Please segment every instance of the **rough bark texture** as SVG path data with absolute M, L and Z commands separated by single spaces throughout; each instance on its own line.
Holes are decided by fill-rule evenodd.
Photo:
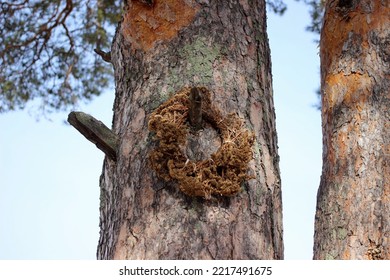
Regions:
M 337 0 L 327 2 L 324 24 L 321 36 L 321 60 L 323 143 L 323 170 L 317 200 L 314 245 L 314 259 L 390 259 L 390 200 L 389 135 L 390 42 L 389 0 Z
M 156 0 L 153 5 L 146 5 L 138 1 L 128 1 L 128 8 L 118 29 L 111 49 L 112 62 L 115 68 L 116 94 L 114 109 L 113 130 L 120 138 L 116 163 L 106 158 L 101 179 L 101 233 L 97 255 L 99 259 L 283 259 L 281 188 L 278 163 L 277 141 L 271 79 L 270 55 L 266 30 L 265 4 L 263 0 L 256 1 Z M 157 145 L 148 128 L 148 117 L 162 103 L 185 86 L 203 86 L 212 92 L 212 101 L 224 115 L 235 112 L 244 119 L 247 127 L 254 132 L 256 139 L 253 148 L 253 159 L 248 166 L 248 172 L 256 178 L 242 183 L 242 192 L 232 197 L 215 197 L 208 199 L 187 196 L 180 192 L 174 182 L 166 182 L 157 176 L 148 163 L 148 154 Z M 194 134 L 189 132 L 187 149 L 188 153 L 200 158 L 209 157 L 220 145 L 219 133 L 209 127 Z

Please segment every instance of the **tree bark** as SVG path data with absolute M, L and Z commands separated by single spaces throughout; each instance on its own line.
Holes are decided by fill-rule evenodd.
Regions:
M 283 259 L 281 191 L 273 99 L 270 54 L 266 32 L 265 4 L 263 0 L 252 1 L 156 0 L 151 6 L 138 1 L 128 1 L 122 21 L 118 27 L 111 51 L 111 60 L 115 70 L 116 96 L 114 105 L 113 132 L 120 137 L 116 163 L 106 157 L 101 178 L 100 237 L 97 255 L 98 259 Z M 248 175 L 255 179 L 246 178 L 241 185 L 242 191 L 234 196 L 215 196 L 208 198 L 187 196 L 179 190 L 177 182 L 164 180 L 156 175 L 149 162 L 149 154 L 158 144 L 153 134 L 148 129 L 149 117 L 162 103 L 185 87 L 206 87 L 211 93 L 211 101 L 224 116 L 233 113 L 243 118 L 247 128 L 254 133 L 253 158 L 248 165 Z M 198 160 L 207 158 L 221 146 L 220 133 L 208 125 L 199 130 L 188 134 L 186 150 Z
M 323 147 L 323 170 L 317 198 L 317 206 L 315 222 L 314 251 L 314 259 L 390 259 L 390 200 L 389 135 L 390 41 L 389 0 L 337 0 L 327 2 L 320 47 L 321 62 Z

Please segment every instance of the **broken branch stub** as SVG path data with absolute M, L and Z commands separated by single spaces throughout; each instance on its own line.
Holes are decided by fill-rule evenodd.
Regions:
M 196 130 L 197 130 L 201 129 L 202 125 L 202 102 L 201 89 L 197 88 L 198 87 L 194 87 L 192 88 L 191 88 L 188 100 L 189 100 L 189 105 L 188 109 L 189 117 L 189 121 L 192 127 Z
M 111 53 L 110 51 L 106 52 L 102 51 L 103 50 L 97 49 L 95 47 L 94 52 L 97 54 L 105 61 L 109 63 L 111 63 Z
M 84 136 L 93 143 L 111 159 L 116 161 L 117 155 L 116 156 L 119 139 L 115 133 L 114 133 L 106 126 L 100 121 L 96 119 L 90 115 L 83 112 L 71 112 L 68 116 L 68 122 L 80 132 Z

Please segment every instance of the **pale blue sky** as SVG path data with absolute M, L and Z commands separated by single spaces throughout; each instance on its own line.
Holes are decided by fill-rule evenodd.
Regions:
M 57 113 L 50 116 L 51 121 L 41 119 L 38 123 L 28 111 L 0 114 L 0 259 L 95 259 L 99 230 L 99 178 L 102 168 L 103 154 L 72 127 L 64 124 L 68 113 Z M 318 101 L 315 92 L 319 85 L 319 61 L 317 45 L 314 43 L 315 35 L 305 31 L 305 27 L 310 21 L 306 6 L 293 0 L 285 0 L 289 7 L 285 15 L 281 17 L 269 13 L 268 29 L 272 56 L 274 94 L 276 110 L 283 198 L 285 255 L 285 259 L 312 259 L 312 251 L 314 219 L 316 194 L 320 179 L 322 146 L 320 113 L 313 106 Z M 114 90 L 110 90 L 88 105 L 80 106 L 80 110 L 91 114 L 111 126 Z

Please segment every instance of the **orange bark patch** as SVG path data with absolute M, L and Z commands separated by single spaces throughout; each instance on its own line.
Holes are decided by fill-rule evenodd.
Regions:
M 386 28 L 386 21 L 390 12 L 389 6 L 382 5 L 380 0 L 371 0 L 372 11 L 368 12 L 364 10 L 364 3 L 360 3 L 354 10 L 346 14 L 340 13 L 334 6 L 339 1 L 328 1 L 327 12 L 324 17 L 325 24 L 321 34 L 321 63 L 325 70 L 333 66 L 333 60 L 338 59 L 344 44 L 348 38 L 350 32 L 362 35 L 363 39 L 362 48 L 368 48 L 368 45 L 366 35 L 369 34 L 369 31 L 375 29 Z
M 360 148 L 352 143 L 350 138 L 361 138 L 361 128 L 360 124 L 364 122 L 362 112 L 367 109 L 367 101 L 372 92 L 372 81 L 368 74 L 353 74 L 345 76 L 343 72 L 336 74 L 330 74 L 326 77 L 324 89 L 325 93 L 323 96 L 323 113 L 326 120 L 326 128 L 328 132 L 323 135 L 328 138 L 328 144 L 333 143 L 337 149 L 333 148 L 328 149 L 327 159 L 334 167 L 337 163 L 340 167 L 338 173 L 334 175 L 341 181 L 342 181 L 346 169 L 352 162 L 351 155 L 360 154 Z M 340 108 L 344 108 L 349 111 L 348 118 L 343 116 L 341 121 L 336 124 L 340 126 L 335 132 L 334 119 L 336 114 L 335 110 L 340 110 Z M 358 156 L 354 161 L 354 166 L 355 174 L 358 173 L 362 164 L 361 160 Z M 351 182 L 352 186 L 355 183 Z
M 169 41 L 177 35 L 178 31 L 187 26 L 192 22 L 199 8 L 194 1 L 174 0 L 156 0 L 152 8 L 137 1 L 131 1 L 130 3 L 122 24 L 122 31 L 126 40 L 130 42 L 133 48 L 147 51 L 153 47 L 155 42 L 160 41 Z
M 356 107 L 356 109 L 359 113 L 361 111 L 361 107 L 367 100 L 367 99 L 371 94 L 372 81 L 368 74 L 352 74 L 346 76 L 343 72 L 335 74 L 329 74 L 326 76 L 324 88 L 325 93 L 324 95 L 323 104 L 328 108 L 332 108 L 343 103 L 347 106 Z

